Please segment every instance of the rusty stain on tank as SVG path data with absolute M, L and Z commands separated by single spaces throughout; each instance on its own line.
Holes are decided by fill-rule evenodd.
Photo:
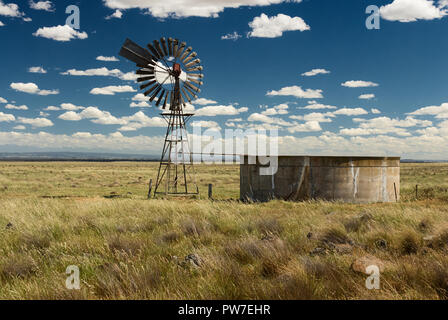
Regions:
M 395 201 L 395 194 L 394 183 L 398 192 L 397 197 L 399 201 L 400 179 L 400 157 L 351 157 L 283 156 L 278 157 L 278 171 L 273 175 L 265 176 L 260 174 L 260 168 L 265 168 L 270 165 L 263 165 L 258 161 L 249 161 L 250 157 L 246 156 L 240 167 L 240 196 L 242 200 L 267 201 L 274 199 L 281 199 L 295 201 L 303 201 L 317 199 L 358 203 L 391 202 Z

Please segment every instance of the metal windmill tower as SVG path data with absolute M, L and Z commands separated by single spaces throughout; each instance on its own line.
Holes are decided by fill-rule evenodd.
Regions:
M 139 69 L 135 73 L 141 76 L 137 81 L 142 83 L 139 88 L 144 91 L 144 95 L 149 97 L 149 102 L 154 102 L 157 107 L 162 106 L 163 111 L 162 115 L 168 125 L 154 192 L 154 195 L 194 195 L 199 193 L 195 180 L 192 154 L 190 150 L 186 125 L 193 113 L 185 112 L 186 101 L 191 102 L 191 100 L 197 98 L 203 78 L 201 62 L 191 47 L 187 47 L 186 43 L 173 38 L 161 38 L 160 41 L 156 40 L 148 44 L 146 50 L 127 38 L 119 54 L 135 63 Z

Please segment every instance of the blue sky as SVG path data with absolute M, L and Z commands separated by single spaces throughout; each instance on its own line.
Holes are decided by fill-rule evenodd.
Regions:
M 163 36 L 179 38 L 193 47 L 202 61 L 205 77 L 200 99 L 189 106 L 197 115 L 194 120 L 212 128 L 279 129 L 280 151 L 285 154 L 321 154 L 384 155 L 431 159 L 448 159 L 448 67 L 446 34 L 448 30 L 448 0 L 299 0 L 293 1 L 271 0 L 217 0 L 211 1 L 179 0 L 31 1 L 2 0 L 0 4 L 0 38 L 3 44 L 0 56 L 0 151 L 108 151 L 158 154 L 160 150 L 165 128 L 158 109 L 142 100 L 134 79 L 135 65 L 117 55 L 125 39 L 129 38 L 143 46 Z M 367 30 L 365 23 L 369 4 L 380 7 L 380 30 Z M 75 30 L 65 24 L 69 4 L 80 8 L 80 30 Z

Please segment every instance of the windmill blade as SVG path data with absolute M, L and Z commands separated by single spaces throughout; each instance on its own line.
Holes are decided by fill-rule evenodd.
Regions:
M 183 87 L 189 92 L 192 97 L 192 99 L 196 99 L 197 97 L 197 96 L 189 87 L 185 86 Z
M 197 57 L 197 53 L 196 52 L 192 52 L 189 56 L 182 61 L 184 64 L 188 62 L 192 59 L 196 57 Z
M 162 91 L 159 98 L 156 103 L 157 108 L 160 104 L 165 93 L 165 89 L 162 89 Z
M 159 40 L 161 41 L 165 57 L 166 56 L 170 55 L 169 54 L 166 41 L 165 37 L 163 37 Z
M 186 46 L 186 42 L 182 42 L 176 54 L 176 58 L 179 58 L 181 54 Z
M 180 59 L 182 61 L 183 63 L 183 61 L 192 50 L 192 47 L 188 47 L 181 56 Z
M 146 77 L 142 77 L 137 79 L 137 82 L 142 82 L 155 79 L 155 76 L 148 76 Z
M 193 90 L 197 92 L 200 92 L 200 89 L 189 82 L 188 81 L 186 82 L 185 83 L 186 86 L 191 88 Z
M 152 87 L 147 91 L 143 93 L 145 94 L 143 95 L 147 96 L 154 90 L 158 87 L 161 86 L 157 83 Z
M 140 89 L 143 90 L 149 86 L 156 83 L 158 81 L 154 80 L 152 81 L 151 81 L 147 83 L 140 86 Z
M 201 66 L 197 66 L 192 68 L 189 68 L 185 69 L 189 72 L 192 71 L 201 71 L 205 69 Z
M 164 54 L 159 42 L 156 40 L 153 41 L 154 47 L 158 53 L 161 59 L 163 59 L 164 55 Z
M 141 75 L 154 75 L 154 69 L 151 69 L 147 68 L 150 70 L 146 70 L 142 69 L 136 71 L 136 74 Z
M 163 105 L 163 109 L 165 110 L 166 108 L 168 99 L 169 91 L 166 91 L 165 97 Z
M 129 39 L 126 39 L 126 40 L 121 49 L 119 53 L 119 55 L 139 65 L 146 65 L 151 64 L 153 60 L 153 56 L 146 50 L 135 43 Z
M 191 62 L 187 64 L 185 64 L 185 68 L 189 68 L 195 66 L 193 65 L 200 64 L 201 62 L 201 60 L 199 59 L 195 59 L 197 60 L 194 60 Z
M 158 88 L 151 97 L 150 100 L 151 103 L 162 89 L 162 87 L 160 84 Z
M 186 75 L 190 78 L 195 78 L 200 79 L 204 78 L 204 75 L 202 74 L 197 74 L 189 73 Z
M 185 97 L 187 98 L 188 102 L 192 103 L 191 102 L 191 100 L 192 100 L 188 94 L 186 92 L 184 88 L 182 88 L 182 92 Z
M 157 59 L 158 60 L 160 60 L 161 57 L 159 55 L 156 49 L 149 43 L 147 45 L 148 48 L 151 52 Z
M 179 41 L 178 39 L 174 39 L 173 42 L 173 56 L 176 57 L 178 49 Z
M 170 36 L 170 38 L 168 38 L 168 47 L 169 55 L 172 56 L 173 56 L 173 40 Z
M 187 77 L 187 80 L 196 84 L 200 86 L 203 85 L 203 82 L 193 78 L 189 77 Z

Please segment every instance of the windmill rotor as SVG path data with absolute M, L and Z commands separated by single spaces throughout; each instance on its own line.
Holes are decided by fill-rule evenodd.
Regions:
M 144 95 L 147 96 L 150 102 L 154 102 L 157 107 L 173 110 L 186 107 L 186 103 L 191 101 L 196 98 L 201 91 L 200 87 L 203 85 L 203 68 L 197 54 L 191 46 L 187 46 L 187 43 L 174 38 L 167 38 L 163 37 L 159 40 L 155 40 L 144 48 L 135 43 L 128 38 L 121 48 L 120 55 L 135 63 L 138 68 L 135 74 L 139 75 L 137 81 Z

